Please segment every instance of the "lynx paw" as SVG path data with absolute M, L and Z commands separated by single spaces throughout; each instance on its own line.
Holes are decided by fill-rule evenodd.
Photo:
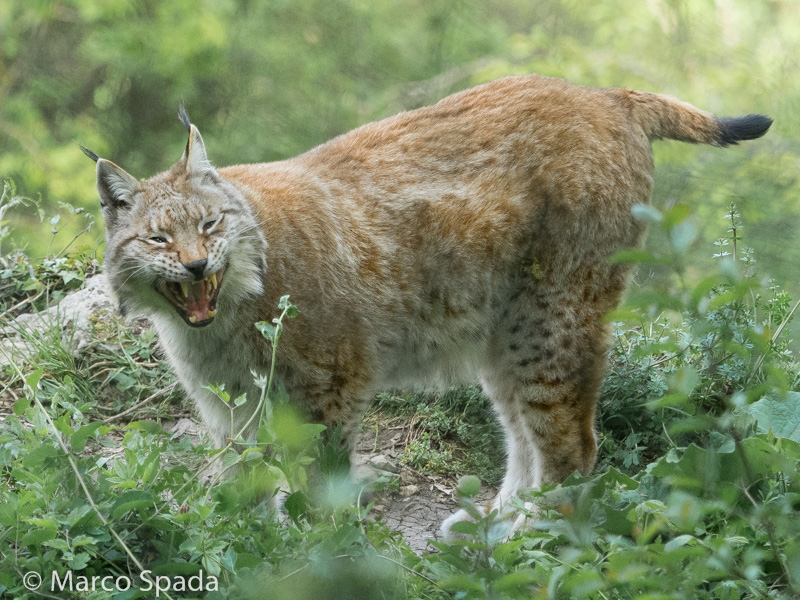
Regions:
M 457 523 L 465 521 L 473 521 L 473 520 L 465 509 L 461 509 L 450 516 L 443 521 L 440 529 L 441 537 L 446 540 L 461 539 L 466 536 L 462 534 L 456 533 L 451 531 L 452 526 Z
M 536 516 L 536 508 L 531 502 L 526 502 L 523 511 L 518 512 L 512 507 L 508 506 L 501 510 L 499 515 L 496 518 L 498 524 L 502 524 L 507 530 L 503 532 L 502 537 L 506 538 L 509 537 L 518 530 L 524 528 L 528 520 Z M 443 539 L 447 540 L 464 539 L 467 535 L 451 531 L 452 527 L 457 523 L 466 521 L 471 522 L 474 520 L 465 509 L 461 509 L 444 520 L 440 528 L 440 532 Z M 492 509 L 491 505 L 487 505 L 483 510 L 488 515 Z

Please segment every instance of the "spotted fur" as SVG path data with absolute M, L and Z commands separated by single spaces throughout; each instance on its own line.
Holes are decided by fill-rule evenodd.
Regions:
M 279 297 L 288 293 L 302 314 L 288 325 L 279 345 L 276 370 L 286 388 L 313 421 L 343 423 L 346 436 L 351 438 L 364 408 L 379 389 L 481 382 L 507 433 L 508 468 L 496 505 L 505 505 L 518 489 L 561 480 L 575 470 L 588 474 L 596 460 L 595 411 L 609 341 L 602 315 L 616 306 L 626 282 L 628 267 L 607 261 L 615 251 L 641 243 L 644 226 L 631 215 L 633 205 L 648 202 L 652 184 L 651 139 L 663 137 L 722 145 L 763 135 L 771 121 L 761 116 L 722 120 L 669 97 L 623 89 L 592 89 L 534 75 L 502 79 L 449 97 L 436 104 L 363 126 L 295 158 L 280 162 L 212 168 L 199 132 L 181 112 L 190 134 L 185 154 L 170 170 L 141 183 L 105 159 L 97 160 L 98 186 L 107 228 L 106 269 L 124 312 L 151 317 L 171 362 L 217 443 L 222 444 L 231 431 L 228 409 L 202 387 L 207 382 L 222 384 L 234 395 L 246 391 L 251 399 L 235 413 L 238 426 L 247 420 L 256 397 L 251 371 L 267 372 L 271 349 L 252 324 L 276 317 Z M 195 277 L 185 265 L 207 259 L 204 276 L 224 270 L 215 318 L 204 327 L 190 327 L 156 288 L 165 281 L 186 282 Z M 466 516 L 459 512 L 444 527 Z

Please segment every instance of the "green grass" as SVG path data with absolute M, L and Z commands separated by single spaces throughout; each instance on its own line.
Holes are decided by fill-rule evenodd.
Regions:
M 442 394 L 423 394 L 397 395 L 389 393 L 379 394 L 373 406 L 380 419 L 388 421 L 398 417 L 408 428 L 409 441 L 400 457 L 403 462 L 424 473 L 455 478 L 465 473 L 473 474 L 489 485 L 497 485 L 501 480 L 504 469 L 504 435 L 487 397 L 482 394 L 478 386 L 466 388 L 453 388 Z

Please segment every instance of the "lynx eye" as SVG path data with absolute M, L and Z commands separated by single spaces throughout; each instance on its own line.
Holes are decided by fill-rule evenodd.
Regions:
M 224 215 L 219 215 L 217 216 L 210 217 L 204 220 L 199 224 L 199 228 L 200 232 L 208 234 L 212 232 L 221 221 Z
M 168 241 L 164 236 L 156 235 L 147 238 L 147 241 L 152 244 L 157 245 L 165 245 Z

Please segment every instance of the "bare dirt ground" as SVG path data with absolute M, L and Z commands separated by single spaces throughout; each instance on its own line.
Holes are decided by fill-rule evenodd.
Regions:
M 393 530 L 401 532 L 409 545 L 417 554 L 434 549 L 428 541 L 440 539 L 439 527 L 442 521 L 457 509 L 457 501 L 455 493 L 456 482 L 450 478 L 432 476 L 421 473 L 398 460 L 402 454 L 409 437 L 407 431 L 408 423 L 385 428 L 378 427 L 377 432 L 371 430 L 363 432 L 356 447 L 356 472 L 359 473 L 360 465 L 368 465 L 372 473 L 367 473 L 367 479 L 387 471 L 400 481 L 398 487 L 390 487 L 376 493 L 369 499 L 375 503 L 373 514 Z M 485 500 L 491 498 L 497 490 L 484 489 L 478 499 Z

